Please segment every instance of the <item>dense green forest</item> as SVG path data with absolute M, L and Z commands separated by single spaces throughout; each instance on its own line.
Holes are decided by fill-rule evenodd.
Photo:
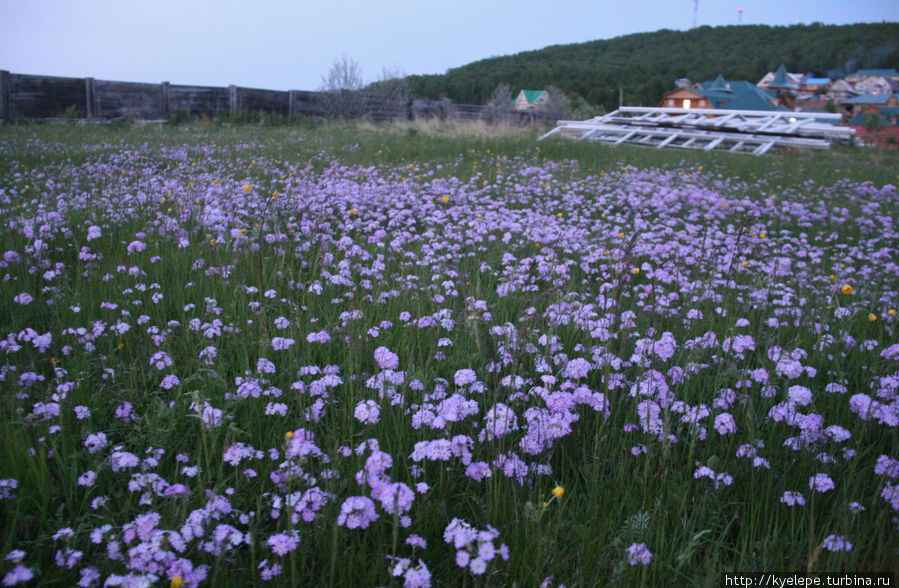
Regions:
M 713 79 L 720 73 L 729 79 L 743 79 L 756 82 L 783 62 L 790 72 L 812 72 L 818 76 L 840 77 L 861 68 L 899 68 L 899 23 L 878 23 L 835 26 L 818 24 L 777 27 L 758 25 L 715 27 L 704 26 L 686 31 L 663 30 L 577 44 L 557 45 L 513 55 L 486 59 L 448 70 L 444 75 L 410 75 L 407 80 L 412 96 L 430 99 L 449 98 L 456 103 L 484 104 L 498 84 L 506 82 L 514 89 L 540 89 L 553 84 L 574 99 L 580 98 L 610 110 L 618 105 L 619 88 L 623 89 L 626 103 L 632 105 L 655 105 L 663 94 L 674 87 L 674 80 L 685 77 L 698 81 Z

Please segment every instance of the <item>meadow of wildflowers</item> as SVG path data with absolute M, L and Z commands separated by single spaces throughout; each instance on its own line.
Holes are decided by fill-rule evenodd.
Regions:
M 0 127 L 0 558 L 2 584 L 118 585 L 569 586 L 718 583 L 721 571 L 895 571 L 899 560 L 899 199 L 894 171 L 873 181 L 786 169 L 815 164 L 770 158 L 699 162 L 668 153 L 658 165 L 633 165 L 627 151 L 598 146 L 558 148 L 521 139 L 424 140 L 404 134 L 331 139 L 320 131 L 54 129 Z M 728 161 L 756 167 L 729 175 Z

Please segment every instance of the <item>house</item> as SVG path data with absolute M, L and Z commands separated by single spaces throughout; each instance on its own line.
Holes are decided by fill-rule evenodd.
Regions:
M 831 79 L 827 77 L 816 77 L 811 73 L 807 73 L 802 79 L 796 91 L 798 96 L 807 96 L 809 97 L 826 93 L 831 84 Z
M 874 111 L 878 111 L 882 114 L 884 114 L 883 108 L 894 108 L 899 107 L 899 100 L 895 95 L 877 94 L 867 94 L 844 100 L 839 103 L 840 110 L 846 119 L 852 119 L 867 112 Z
M 856 125 L 866 125 L 869 121 L 866 116 L 872 114 L 882 117 L 884 123 L 894 126 L 899 126 L 899 107 L 895 107 L 879 105 L 864 105 L 861 112 L 852 117 L 849 124 Z
M 773 91 L 776 106 L 782 106 L 790 110 L 794 110 L 796 106 L 796 92 L 800 84 L 793 80 L 788 73 L 784 64 L 781 64 L 775 73 L 773 78 L 768 82 L 766 89 L 770 95 Z
M 870 76 L 858 82 L 854 86 L 855 91 L 861 94 L 882 94 L 891 95 L 894 93 L 894 89 L 899 83 L 888 76 Z
M 513 110 L 523 111 L 530 110 L 542 110 L 547 107 L 549 100 L 549 94 L 544 90 L 521 90 L 517 97 L 514 101 L 512 106 Z
M 771 95 L 754 84 L 747 81 L 727 81 L 720 74 L 716 80 L 703 82 L 695 84 L 691 87 L 678 88 L 664 95 L 658 107 L 739 110 L 776 110 Z
M 795 89 L 800 87 L 805 76 L 803 74 L 786 72 L 785 66 L 782 64 L 776 71 L 768 72 L 756 85 L 760 88 L 767 90 L 772 83 L 781 71 L 783 69 L 782 75 L 786 76 L 788 81 L 792 86 Z
M 899 73 L 894 69 L 861 69 L 852 74 L 845 76 L 845 80 L 853 86 L 870 78 L 876 78 L 885 77 L 892 78 L 899 81 Z
M 857 96 L 858 94 L 850 83 L 842 78 L 832 83 L 827 92 L 827 96 L 837 103 Z

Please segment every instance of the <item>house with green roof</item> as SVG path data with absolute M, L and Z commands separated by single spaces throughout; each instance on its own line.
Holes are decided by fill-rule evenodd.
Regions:
M 872 115 L 875 115 L 874 120 L 880 119 L 885 124 L 895 126 L 899 126 L 899 107 L 891 107 L 879 105 L 869 105 L 861 112 L 854 115 L 850 120 L 850 125 L 865 125 L 870 123 Z
M 788 87 L 791 89 L 797 89 L 801 84 L 804 77 L 803 74 L 788 72 L 784 64 L 781 64 L 777 70 L 768 72 L 762 78 L 756 85 L 766 91 L 774 83 L 781 87 Z
M 896 95 L 878 94 L 866 94 L 844 100 L 839 103 L 840 110 L 846 119 L 854 119 L 868 112 L 875 112 L 885 116 L 892 121 L 895 115 L 891 109 L 896 109 L 899 105 L 899 100 Z
M 720 74 L 715 80 L 702 82 L 695 84 L 691 87 L 684 87 L 678 88 L 664 95 L 658 107 L 736 110 L 754 110 L 771 111 L 777 109 L 774 102 L 776 95 L 772 92 L 766 91 L 747 81 L 728 81 Z
M 546 108 L 549 101 L 549 94 L 544 90 L 530 90 L 522 89 L 514 101 L 512 106 L 513 110 L 541 110 Z

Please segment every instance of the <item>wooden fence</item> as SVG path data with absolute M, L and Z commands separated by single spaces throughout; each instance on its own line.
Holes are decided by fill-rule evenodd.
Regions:
M 447 100 L 438 101 L 392 98 L 380 95 L 346 91 L 340 92 L 277 91 L 234 86 L 218 87 L 177 85 L 164 82 L 157 84 L 18 74 L 0 70 L 0 120 L 23 120 L 71 117 L 93 120 L 130 119 L 144 121 L 164 121 L 175 115 L 216 117 L 244 112 L 268 112 L 286 116 L 301 115 L 321 117 L 368 118 L 376 121 L 433 118 L 456 120 L 481 120 L 517 123 L 554 123 L 556 117 L 544 112 L 497 112 L 485 106 L 454 104 Z

